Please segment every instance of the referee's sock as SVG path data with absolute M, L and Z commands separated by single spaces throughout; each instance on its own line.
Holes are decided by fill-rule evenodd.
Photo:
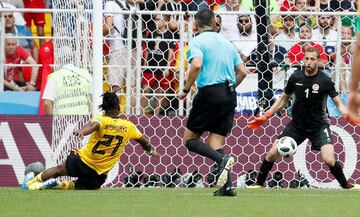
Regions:
M 224 186 L 225 189 L 233 187 L 232 186 L 232 182 L 230 173 L 229 171 L 227 178 L 228 176 L 226 184 Z M 223 155 L 221 156 L 225 156 L 225 153 L 223 148 L 219 149 L 216 150 L 216 151 L 221 154 Z
M 223 157 L 223 155 L 213 149 L 207 144 L 195 139 L 191 139 L 187 141 L 186 146 L 188 149 L 188 150 L 196 153 L 201 155 L 205 157 L 208 157 L 213 160 L 217 163 L 219 164 L 221 161 Z
M 350 188 L 354 185 L 352 185 L 347 181 L 340 164 L 337 160 L 334 165 L 334 166 L 331 167 L 329 166 L 330 171 L 334 176 L 341 186 L 343 188 Z
M 264 185 L 266 178 L 270 170 L 272 169 L 274 162 L 269 162 L 265 159 L 264 159 L 260 168 L 256 183 L 262 186 Z

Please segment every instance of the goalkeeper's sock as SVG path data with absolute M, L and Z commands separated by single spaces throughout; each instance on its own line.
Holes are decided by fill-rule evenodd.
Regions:
M 31 180 L 26 183 L 26 184 L 28 187 L 33 184 L 37 182 L 43 182 L 41 176 L 43 172 L 42 172 L 37 175 Z
M 232 186 L 232 182 L 230 172 L 229 172 L 227 176 L 227 181 L 224 186 L 225 189 L 233 187 Z M 225 156 L 225 153 L 223 148 L 219 149 L 216 150 L 216 151 L 221 154 L 223 155 L 221 156 Z
M 63 182 L 59 182 L 57 186 L 56 185 L 55 189 L 68 190 L 72 190 L 76 187 L 75 186 L 74 182 L 70 181 L 71 182 L 65 181 L 61 181 Z
M 203 156 L 208 157 L 213 160 L 217 163 L 219 164 L 221 161 L 223 157 L 223 155 L 213 149 L 207 144 L 195 139 L 191 139 L 187 141 L 186 146 L 190 152 L 191 151 L 194 152 Z
M 264 159 L 262 164 L 260 168 L 259 175 L 258 173 L 257 181 L 256 183 L 262 186 L 264 185 L 266 178 L 270 170 L 272 169 L 274 162 L 269 162 L 265 159 Z
M 349 188 L 353 186 L 347 182 L 349 181 L 346 180 L 346 179 L 340 164 L 337 160 L 334 165 L 334 166 L 331 167 L 329 166 L 330 171 L 334 176 L 341 186 L 343 188 Z

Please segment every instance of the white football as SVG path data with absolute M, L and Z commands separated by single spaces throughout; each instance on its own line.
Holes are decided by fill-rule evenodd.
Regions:
M 277 152 L 283 157 L 289 157 L 293 156 L 296 152 L 297 148 L 297 144 L 295 140 L 291 137 L 286 136 L 279 139 L 277 145 Z

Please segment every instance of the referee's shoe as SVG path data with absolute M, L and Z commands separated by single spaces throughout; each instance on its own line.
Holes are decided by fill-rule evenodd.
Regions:
M 224 186 L 226 183 L 228 178 L 228 174 L 230 171 L 232 167 L 235 162 L 235 160 L 232 156 L 226 155 L 225 155 L 222 160 L 220 164 L 219 165 L 218 178 L 216 184 L 216 186 L 220 188 Z

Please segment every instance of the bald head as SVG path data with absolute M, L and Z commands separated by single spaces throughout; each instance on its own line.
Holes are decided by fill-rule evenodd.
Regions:
M 15 54 L 17 44 L 17 40 L 14 38 L 6 38 L 5 41 L 5 52 L 7 56 L 11 55 L 10 56 Z

